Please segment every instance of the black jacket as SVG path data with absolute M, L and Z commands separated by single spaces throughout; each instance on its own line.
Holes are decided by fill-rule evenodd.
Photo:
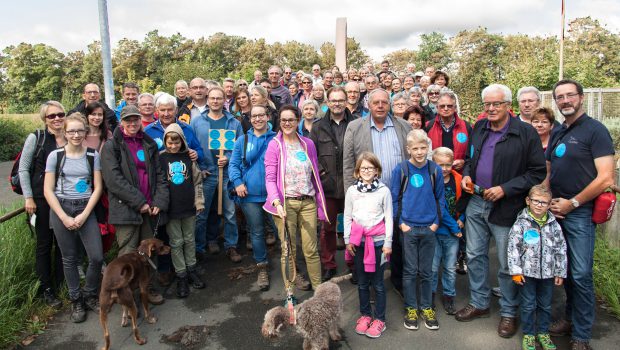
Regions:
M 496 143 L 493 161 L 493 171 L 492 186 L 502 186 L 505 196 L 501 199 L 495 202 L 488 219 L 491 223 L 503 226 L 512 226 L 516 219 L 519 212 L 525 205 L 525 198 L 530 188 L 542 182 L 546 176 L 546 164 L 540 139 L 534 128 L 530 125 L 514 118 L 509 118 L 510 123 L 506 134 Z M 476 183 L 476 170 L 482 146 L 489 132 L 486 118 L 478 121 L 474 127 L 469 142 L 464 167 L 463 176 L 470 176 L 473 182 Z
M 338 141 L 332 131 L 331 124 L 330 110 L 328 110 L 324 117 L 316 121 L 313 125 L 310 135 L 311 140 L 314 142 L 317 152 L 319 171 L 325 197 L 329 198 L 344 199 L 346 190 L 344 187 L 343 174 L 343 148 L 338 145 L 344 143 L 344 132 L 343 135 L 343 140 Z M 349 110 L 345 107 L 345 115 L 343 121 L 345 130 L 349 123 L 357 118 L 353 116 Z
M 108 107 L 106 103 L 99 101 L 103 106 L 106 119 L 108 125 L 108 129 L 113 133 L 118 125 L 118 121 L 116 115 L 114 111 Z M 86 117 L 88 117 L 86 113 L 86 104 L 83 99 L 81 102 L 68 112 L 68 116 L 69 115 L 75 112 L 80 112 Z

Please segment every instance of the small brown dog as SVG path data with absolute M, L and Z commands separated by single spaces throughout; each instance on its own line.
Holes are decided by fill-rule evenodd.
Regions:
M 340 289 L 336 283 L 351 278 L 350 274 L 339 277 L 333 278 L 329 281 L 325 282 L 318 286 L 313 296 L 299 305 L 295 306 L 296 314 L 296 330 L 304 337 L 303 350 L 317 350 L 328 349 L 329 345 L 329 337 L 334 341 L 340 341 L 342 337 L 339 330 L 340 322 L 343 311 L 343 304 Z M 265 318 L 262 327 L 262 335 L 267 338 L 274 338 L 279 336 L 282 329 L 289 325 L 289 312 L 286 307 L 278 306 L 271 309 L 265 314 Z
M 149 312 L 148 295 L 148 287 L 154 265 L 150 258 L 152 254 L 163 255 L 170 253 L 170 247 L 164 245 L 162 241 L 154 238 L 142 240 L 137 251 L 120 256 L 115 259 L 106 267 L 101 285 L 100 298 L 100 320 L 104 333 L 105 344 L 102 350 L 108 350 L 110 346 L 110 339 L 107 318 L 113 304 L 117 303 L 121 305 L 123 309 L 121 324 L 123 327 L 127 326 L 127 314 L 131 319 L 134 338 L 139 345 L 146 344 L 146 339 L 140 337 L 137 326 L 137 309 L 133 294 L 134 289 L 139 288 L 145 319 L 152 324 L 158 320 Z

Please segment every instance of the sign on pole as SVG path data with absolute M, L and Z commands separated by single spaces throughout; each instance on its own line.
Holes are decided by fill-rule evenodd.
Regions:
M 229 151 L 233 150 L 235 141 L 236 132 L 235 130 L 219 129 L 212 129 L 209 133 L 209 149 L 214 150 L 219 150 L 219 155 L 220 159 L 224 154 L 224 151 Z M 222 207 L 223 185 L 223 168 L 218 166 L 218 215 L 222 215 Z

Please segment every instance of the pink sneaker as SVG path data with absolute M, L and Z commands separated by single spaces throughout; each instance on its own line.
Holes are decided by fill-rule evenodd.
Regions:
M 365 335 L 371 323 L 372 319 L 371 317 L 367 316 L 362 316 L 357 320 L 357 324 L 355 328 L 356 333 L 361 335 Z
M 376 338 L 380 337 L 382 333 L 386 328 L 385 323 L 377 319 L 374 319 L 371 324 L 366 331 L 365 335 L 371 338 Z

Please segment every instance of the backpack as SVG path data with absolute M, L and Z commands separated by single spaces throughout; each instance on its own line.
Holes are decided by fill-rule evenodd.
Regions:
M 409 174 L 408 164 L 406 164 L 407 161 L 400 163 L 401 171 L 401 183 L 400 190 L 398 196 L 398 211 L 396 217 L 395 216 L 394 221 L 398 227 L 399 223 L 402 212 L 402 199 L 405 191 L 408 184 Z M 441 211 L 439 207 L 439 199 L 435 191 L 435 185 L 437 173 L 437 166 L 432 162 L 428 161 L 428 170 L 431 181 L 432 188 L 435 199 L 438 217 L 441 222 Z M 433 170 L 430 168 L 433 167 Z
M 19 176 L 19 165 L 21 157 L 23 150 L 18 153 L 15 159 L 9 176 L 9 181 L 13 192 L 19 195 L 24 195 L 21 187 L 21 182 Z M 36 138 L 36 145 L 34 155 L 30 165 L 29 171 L 31 177 L 33 172 L 35 163 L 34 161 L 39 155 L 45 143 L 46 135 L 45 131 L 41 130 L 37 130 L 34 134 Z M 43 137 L 40 137 L 42 133 Z

